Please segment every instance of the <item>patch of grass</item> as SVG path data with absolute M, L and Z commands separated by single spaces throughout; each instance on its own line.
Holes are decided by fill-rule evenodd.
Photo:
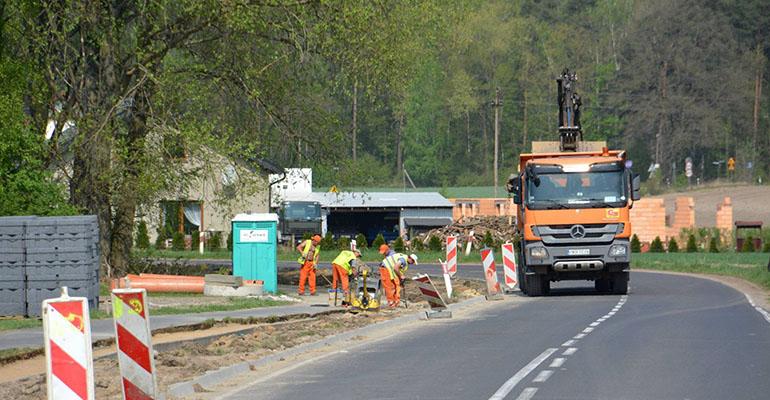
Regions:
M 0 319 L 0 331 L 21 329 L 42 327 L 42 320 L 37 318 L 23 318 L 20 317 L 16 318 Z M 101 310 L 90 310 L 90 318 L 93 320 L 98 319 L 102 319 L 111 317 L 109 313 Z
M 770 273 L 767 268 L 769 254 L 759 253 L 731 253 L 653 253 L 633 254 L 632 259 L 632 268 L 693 273 L 700 273 L 736 277 L 741 278 L 756 284 L 770 291 Z
M 170 250 L 142 249 L 134 248 L 131 255 L 142 258 L 157 258 L 180 259 L 230 259 L 232 256 L 231 252 L 226 249 L 215 251 L 205 251 L 202 255 L 197 251 L 180 251 Z
M 186 307 L 165 307 L 157 309 L 151 311 L 151 315 L 166 315 L 211 312 L 229 311 L 256 308 L 269 307 L 289 304 L 288 302 L 280 301 L 251 298 L 235 298 L 230 298 L 230 302 L 226 304 L 194 305 Z

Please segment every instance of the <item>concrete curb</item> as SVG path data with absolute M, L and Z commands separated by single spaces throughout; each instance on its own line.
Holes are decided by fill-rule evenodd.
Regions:
M 260 367 L 282 359 L 329 346 L 384 328 L 399 326 L 412 321 L 425 319 L 425 311 L 421 311 L 388 320 L 327 337 L 316 342 L 308 343 L 269 355 L 256 360 L 247 361 L 207 372 L 203 375 L 192 380 L 171 385 L 166 391 L 166 398 L 171 399 L 192 395 L 196 392 L 195 387 L 207 388 L 221 383 L 238 375 L 248 372 L 254 368 Z M 454 312 L 485 301 L 483 296 L 478 296 L 449 306 Z

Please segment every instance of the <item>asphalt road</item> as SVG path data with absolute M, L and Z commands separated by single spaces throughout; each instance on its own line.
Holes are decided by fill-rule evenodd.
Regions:
M 596 295 L 587 283 L 568 282 L 558 285 L 548 297 L 497 302 L 468 315 L 450 320 L 427 322 L 417 329 L 411 329 L 348 352 L 340 352 L 283 371 L 276 371 L 222 398 L 264 400 L 275 399 L 550 399 L 770 399 L 770 322 L 752 307 L 743 294 L 712 281 L 683 276 L 633 272 L 631 280 L 632 293 L 627 296 Z

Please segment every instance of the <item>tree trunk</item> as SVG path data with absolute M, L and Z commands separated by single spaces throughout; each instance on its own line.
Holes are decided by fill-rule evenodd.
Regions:
M 523 127 L 522 131 L 523 137 L 522 148 L 519 153 L 523 153 L 527 151 L 528 135 L 528 90 L 525 85 L 523 92 Z
M 398 117 L 398 122 L 396 144 L 396 168 L 397 174 L 403 174 L 403 153 L 402 148 L 403 148 L 402 144 L 403 122 L 404 118 L 401 113 Z
M 466 110 L 465 114 L 466 120 L 466 154 L 470 154 L 471 150 L 471 145 L 470 124 L 470 111 Z
M 667 61 L 663 61 L 660 72 L 659 78 L 661 107 L 661 111 L 659 114 L 658 129 L 655 138 L 655 155 L 654 159 L 656 164 L 663 165 L 662 154 L 662 146 L 664 122 L 667 117 L 666 112 L 666 105 L 665 103 L 667 95 L 667 73 L 668 65 Z
M 482 150 L 483 170 L 486 177 L 489 173 L 488 150 L 489 144 L 487 129 L 487 112 L 485 107 L 481 112 L 482 116 Z

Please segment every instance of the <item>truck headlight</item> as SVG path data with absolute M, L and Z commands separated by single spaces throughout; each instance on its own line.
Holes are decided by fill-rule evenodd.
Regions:
M 533 258 L 539 259 L 543 259 L 548 257 L 548 253 L 546 249 L 543 247 L 532 247 L 534 248 L 530 248 L 530 256 Z
M 622 245 L 612 245 L 609 250 L 609 256 L 611 257 L 615 257 L 624 256 L 627 254 L 627 250 L 626 246 Z

